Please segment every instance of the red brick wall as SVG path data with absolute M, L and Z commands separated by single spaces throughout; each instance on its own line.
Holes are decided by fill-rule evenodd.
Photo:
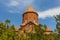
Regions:
M 38 23 L 38 15 L 34 13 L 25 13 L 23 17 L 23 22 L 21 23 L 24 23 L 27 19 L 27 22 L 32 21 L 30 22 L 34 22 L 35 19 L 36 23 Z

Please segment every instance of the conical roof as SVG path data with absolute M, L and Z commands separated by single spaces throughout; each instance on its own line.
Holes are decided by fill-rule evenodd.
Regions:
M 29 11 L 34 12 L 35 12 L 34 8 L 31 6 L 29 6 L 26 11 L 27 12 L 31 12 Z
M 32 6 L 29 6 L 26 11 L 25 11 L 23 15 L 24 17 L 24 14 L 29 13 L 33 13 L 37 15 L 38 15 L 35 10 Z

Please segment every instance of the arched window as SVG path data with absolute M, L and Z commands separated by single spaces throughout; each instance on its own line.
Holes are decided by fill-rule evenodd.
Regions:
M 34 22 L 35 23 L 36 23 L 35 19 Z
M 25 22 L 27 23 L 28 21 L 26 18 Z
M 36 23 L 35 17 L 34 19 L 34 23 Z

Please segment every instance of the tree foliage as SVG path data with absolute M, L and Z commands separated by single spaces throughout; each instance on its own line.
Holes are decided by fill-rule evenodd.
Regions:
M 58 15 L 55 17 L 56 21 L 56 30 L 57 36 L 57 40 L 60 40 L 60 15 Z
M 55 17 L 57 25 L 56 23 L 56 32 L 51 32 L 51 34 L 47 35 L 43 33 L 46 31 L 47 27 L 47 25 L 45 25 L 39 24 L 38 26 L 34 25 L 36 26 L 33 26 L 33 28 L 32 32 L 27 32 L 25 29 L 22 34 L 19 29 L 16 33 L 16 29 L 14 25 L 10 25 L 10 20 L 6 19 L 8 20 L 5 20 L 5 23 L 1 22 L 0 23 L 0 40 L 60 40 L 60 15 L 59 15 Z M 35 33 L 33 33 L 33 30 L 35 30 Z

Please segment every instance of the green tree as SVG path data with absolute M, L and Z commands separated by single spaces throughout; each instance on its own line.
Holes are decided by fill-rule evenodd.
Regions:
M 57 40 L 60 40 L 60 15 L 58 15 L 54 18 L 56 19 L 56 24 L 57 22 L 56 26 L 57 36 Z
M 47 26 L 48 25 L 44 25 L 44 28 L 46 32 Z
M 7 19 L 5 21 L 7 28 L 9 27 L 10 21 L 11 20 Z
M 4 23 L 0 22 L 0 40 L 1 40 L 5 39 L 6 35 L 4 35 L 6 31 L 6 25 Z

